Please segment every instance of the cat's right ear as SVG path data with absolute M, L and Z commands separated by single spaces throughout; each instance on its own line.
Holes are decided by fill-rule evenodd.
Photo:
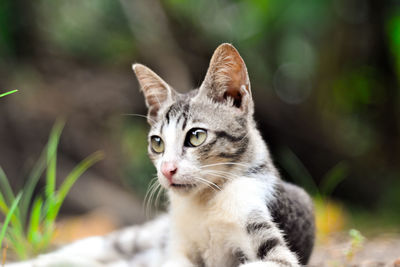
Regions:
M 250 87 L 250 83 L 246 66 L 238 51 L 230 44 L 224 43 L 217 47 L 211 59 L 210 64 L 205 78 L 199 89 L 199 97 L 205 96 L 217 102 L 228 103 L 232 103 L 234 108 L 235 107 L 250 114 L 253 110 L 253 104 Z
M 175 97 L 176 92 L 161 78 L 149 68 L 141 64 L 133 64 L 132 67 L 135 73 L 145 97 L 146 106 L 148 107 L 148 113 L 147 118 L 150 125 L 154 124 L 157 118 L 157 115 L 161 107 L 167 103 L 172 102 Z

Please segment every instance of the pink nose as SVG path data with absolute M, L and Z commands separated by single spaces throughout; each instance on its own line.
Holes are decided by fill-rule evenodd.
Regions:
M 176 163 L 172 162 L 163 162 L 161 166 L 161 171 L 164 176 L 168 179 L 170 183 L 172 183 L 172 179 L 173 175 L 177 172 L 177 167 Z

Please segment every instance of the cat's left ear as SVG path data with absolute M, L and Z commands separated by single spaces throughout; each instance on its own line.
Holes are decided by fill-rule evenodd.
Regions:
M 133 68 L 145 97 L 146 106 L 148 107 L 148 116 L 147 116 L 149 124 L 151 125 L 157 120 L 157 116 L 159 111 L 162 106 L 174 100 L 176 93 L 174 89 L 169 85 L 161 78 L 149 68 L 141 64 L 133 64 L 132 68 Z
M 251 94 L 250 83 L 245 63 L 236 49 L 231 44 L 223 43 L 215 51 L 211 59 L 209 67 L 205 78 L 199 90 L 199 95 L 205 95 L 217 102 L 224 102 L 233 101 L 233 106 L 244 111 L 252 111 L 253 105 Z

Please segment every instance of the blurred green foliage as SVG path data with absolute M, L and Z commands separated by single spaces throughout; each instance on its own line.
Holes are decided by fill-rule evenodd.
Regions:
M 397 13 L 400 13 L 400 10 L 397 10 L 397 12 L 392 12 L 398 14 L 394 15 L 387 20 L 387 34 L 388 36 L 391 53 L 393 54 L 395 60 L 397 71 L 397 76 L 400 77 L 400 15 Z
M 133 58 L 134 39 L 130 33 L 129 28 L 118 1 L 62 1 L 58 2 L 43 0 L 38 3 L 38 10 L 41 19 L 39 26 L 46 30 L 46 38 L 50 45 L 56 46 L 72 57 L 85 58 L 92 61 L 104 61 L 103 64 L 117 63 L 129 57 Z
M 65 62 L 66 67 L 58 72 L 68 74 L 71 69 L 71 62 L 84 69 L 102 69 L 101 76 L 110 71 L 128 72 L 132 62 L 139 61 L 149 65 L 159 73 L 180 73 L 176 63 L 164 55 L 173 55 L 188 69 L 193 85 L 198 85 L 204 76 L 210 55 L 217 45 L 223 42 L 231 42 L 238 48 L 248 67 L 256 103 L 256 116 L 281 170 L 291 180 L 300 183 L 314 193 L 322 190 L 324 194 L 363 206 L 366 210 L 383 211 L 395 221 L 399 221 L 400 169 L 400 3 L 395 1 L 351 0 L 304 1 L 282 0 L 229 0 L 219 1 L 175 0 L 151 1 L 99 0 L 95 1 L 63 0 L 58 1 L 40 0 L 33 4 L 28 0 L 3 0 L 0 5 L 0 69 L 11 85 L 21 83 L 26 91 L 31 87 L 42 88 L 48 73 L 42 74 L 37 66 L 46 65 L 49 59 Z M 155 170 L 147 156 L 147 126 L 143 119 L 127 119 L 112 129 L 112 139 L 119 144 L 124 159 L 122 165 L 117 167 L 125 183 L 143 196 L 149 182 L 155 175 Z M 142 98 L 131 99 L 133 112 L 146 113 Z M 25 70 L 31 70 L 33 78 L 23 82 Z M 88 77 L 83 74 L 80 79 L 84 80 Z M 92 112 L 97 114 L 97 105 Z

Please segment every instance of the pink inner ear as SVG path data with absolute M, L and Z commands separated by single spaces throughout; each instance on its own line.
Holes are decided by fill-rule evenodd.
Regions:
M 248 93 L 250 90 L 248 81 L 247 72 L 245 65 L 242 59 L 238 55 L 234 55 L 234 56 L 230 58 L 229 64 L 224 64 L 221 72 L 224 72 L 225 76 L 229 77 L 229 81 L 223 87 L 227 88 L 226 89 L 222 97 L 226 100 L 230 96 L 234 101 L 234 105 L 239 108 L 241 107 L 243 94 L 247 92 L 242 92 L 243 89 L 247 90 Z
M 235 48 L 229 44 L 221 44 L 216 50 L 211 58 L 210 65 L 203 83 L 200 89 L 200 92 L 205 94 L 212 99 L 219 102 L 226 102 L 227 98 L 232 98 L 234 106 L 241 109 L 246 109 L 247 103 L 246 98 L 252 99 L 251 98 L 250 84 L 245 63 Z

